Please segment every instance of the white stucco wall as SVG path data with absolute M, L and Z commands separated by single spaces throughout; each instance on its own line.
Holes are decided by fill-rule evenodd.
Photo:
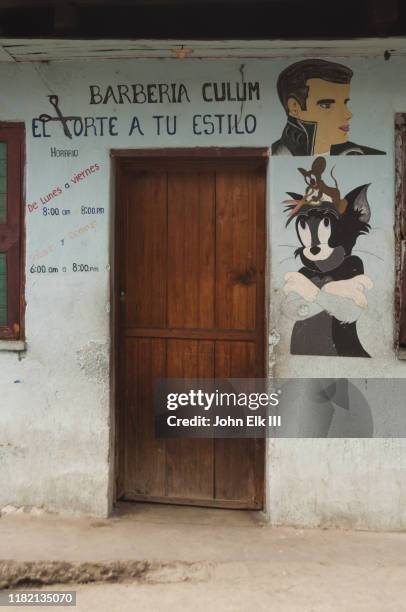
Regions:
M 286 119 L 275 89 L 278 72 L 301 56 L 299 50 L 296 58 L 240 61 L 122 60 L 0 65 L 2 87 L 0 93 L 0 121 L 25 121 L 27 162 L 25 182 L 27 252 L 26 257 L 26 352 L 21 355 L 0 351 L 0 508 L 6 504 L 42 506 L 52 510 L 106 515 L 111 507 L 112 485 L 111 473 L 112 411 L 110 399 L 110 222 L 113 203 L 110 148 L 269 146 L 279 138 Z M 284 274 L 298 265 L 285 257 L 293 254 L 280 244 L 295 243 L 293 229 L 286 230 L 282 203 L 286 192 L 304 189 L 297 166 L 310 167 L 309 158 L 270 157 L 267 200 L 271 270 L 269 282 L 271 300 L 270 327 L 281 338 L 270 358 L 273 373 L 281 377 L 406 377 L 406 363 L 397 361 L 393 348 L 394 259 L 394 111 L 406 111 L 406 83 L 399 78 L 406 68 L 406 58 L 334 58 L 355 70 L 351 88 L 352 126 L 350 140 L 387 151 L 387 156 L 335 157 L 328 160 L 344 191 L 369 182 L 373 232 L 359 241 L 360 247 L 378 256 L 363 254 L 363 262 L 375 285 L 367 312 L 359 324 L 359 336 L 373 359 L 291 356 L 289 352 L 290 322 L 281 313 L 281 289 Z M 267 508 L 272 523 L 309 526 L 330 525 L 397 529 L 406 527 L 406 442 L 402 439 L 289 440 L 272 440 L 268 446 Z M 241 63 L 244 67 L 244 81 L 260 82 L 260 101 L 245 102 L 241 113 L 256 116 L 256 130 L 250 134 L 193 134 L 193 115 L 227 113 L 240 115 L 240 102 L 211 103 L 202 101 L 203 82 L 241 81 Z M 180 104 L 90 104 L 89 85 L 105 86 L 136 83 L 184 83 L 191 101 Z M 46 96 L 59 95 L 59 105 L 65 116 L 117 117 L 113 126 L 118 135 L 76 136 L 70 141 L 57 123 L 48 123 L 45 130 L 51 137 L 33 137 L 32 119 L 43 113 L 55 114 Z M 63 192 L 53 199 L 58 208 L 71 211 L 69 215 L 44 216 L 40 199 L 59 186 Z M 177 115 L 177 134 L 157 134 L 155 115 Z M 78 150 L 75 158 L 51 157 L 51 148 Z M 99 169 L 75 184 L 71 180 L 77 173 L 97 164 Z M 104 214 L 81 215 L 81 206 L 104 208 Z M 97 267 L 98 271 L 72 272 L 73 263 Z M 135 115 L 144 134 L 128 132 Z M 47 273 L 32 272 L 32 266 L 46 265 Z M 39 208 L 28 211 L 34 201 Z

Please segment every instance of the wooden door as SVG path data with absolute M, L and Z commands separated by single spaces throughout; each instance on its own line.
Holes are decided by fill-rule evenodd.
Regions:
M 153 387 L 157 378 L 263 377 L 265 320 L 264 303 L 265 227 L 265 162 L 264 158 L 196 159 L 183 155 L 182 159 L 166 158 L 118 159 L 118 177 L 116 231 L 117 283 L 117 316 L 118 446 L 118 498 L 125 499 L 240 508 L 263 508 L 264 441 L 251 439 L 156 439 L 154 433 Z

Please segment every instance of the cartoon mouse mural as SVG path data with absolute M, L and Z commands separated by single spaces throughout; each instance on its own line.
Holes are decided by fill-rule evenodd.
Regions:
M 364 274 L 363 261 L 352 253 L 358 237 L 369 232 L 370 208 L 367 198 L 367 184 L 355 188 L 342 198 L 336 180 L 330 172 L 335 184 L 332 188 L 321 178 L 327 163 L 323 157 L 316 157 L 310 170 L 298 169 L 305 179 L 306 189 L 304 194 L 287 193 L 293 199 L 284 201 L 289 214 L 286 226 L 295 221 L 297 237 L 301 245 L 295 250 L 295 257 L 299 257 L 303 265 L 299 271 L 286 273 L 283 290 L 286 295 L 285 312 L 296 319 L 291 336 L 291 354 L 370 357 L 359 340 L 357 330 L 357 321 L 367 307 L 365 290 L 373 288 L 372 280 Z

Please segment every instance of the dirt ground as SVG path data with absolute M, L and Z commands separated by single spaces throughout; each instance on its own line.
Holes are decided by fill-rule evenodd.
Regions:
M 286 612 L 368 611 L 391 612 L 406 611 L 406 533 L 375 533 L 329 530 L 310 530 L 268 527 L 255 513 L 235 512 L 138 504 L 122 506 L 118 515 L 111 519 L 65 518 L 50 515 L 38 516 L 12 513 L 0 519 L 0 584 L 12 586 L 23 576 L 25 580 L 31 576 L 35 584 L 24 588 L 37 589 L 40 582 L 43 589 L 76 590 L 77 597 L 76 610 L 100 612 L 190 610 L 238 611 L 267 610 Z M 101 582 L 82 584 L 77 582 L 93 580 Z M 36 610 L 50 609 L 36 606 Z

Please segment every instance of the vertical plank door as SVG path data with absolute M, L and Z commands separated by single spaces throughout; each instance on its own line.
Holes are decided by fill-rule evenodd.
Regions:
M 117 283 L 117 312 L 118 450 L 118 497 L 124 499 L 241 508 L 259 508 L 263 507 L 264 441 L 251 439 L 155 439 L 153 397 L 156 378 L 263 377 L 265 320 L 264 297 L 265 233 L 265 161 L 259 157 L 210 158 L 194 159 L 183 155 L 182 160 L 171 157 L 119 159 L 116 227 Z

